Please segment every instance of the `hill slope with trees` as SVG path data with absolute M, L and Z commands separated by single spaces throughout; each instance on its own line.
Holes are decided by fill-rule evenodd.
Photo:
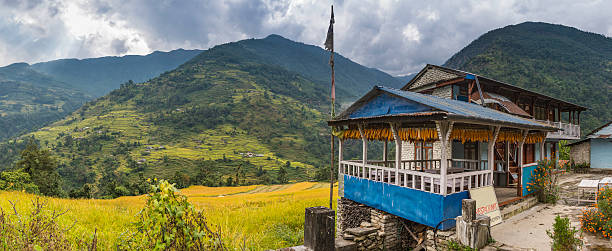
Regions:
M 143 83 L 127 82 L 109 94 L 87 103 L 66 118 L 36 132 L 26 135 L 58 158 L 58 172 L 64 181 L 63 189 L 74 197 L 112 197 L 143 193 L 145 176 L 169 179 L 180 187 L 197 184 L 212 186 L 282 183 L 318 179 L 324 179 L 329 172 L 325 169 L 329 164 L 329 129 L 325 124 L 329 110 L 329 84 L 315 78 L 320 75 L 307 71 L 308 64 L 321 64 L 328 68 L 327 61 L 321 62 L 295 53 L 291 60 L 295 63 L 295 58 L 306 58 L 301 62 L 306 68 L 300 70 L 298 66 L 284 66 L 261 56 L 263 50 L 253 49 L 258 46 L 275 47 L 279 39 L 289 47 L 301 45 L 279 37 L 270 37 L 260 40 L 246 40 L 217 46 L 202 53 L 175 69 Z M 17 166 L 18 154 L 29 139 L 4 143 L 0 148 L 0 165 L 7 169 Z M 364 70 L 368 80 L 354 83 L 353 87 L 365 89 L 372 88 L 368 81 L 380 77 L 397 83 L 393 77 L 342 59 L 343 64 L 353 65 L 338 71 L 345 75 L 352 75 L 345 69 Z M 355 91 L 349 88 L 338 91 L 339 100 L 348 100 Z M 317 58 L 328 60 L 324 50 L 318 48 Z
M 448 60 L 444 65 L 449 67 L 472 72 L 575 103 L 591 109 L 581 114 L 581 127 L 583 134 L 611 120 L 612 119 L 612 39 L 598 34 L 581 31 L 572 27 L 543 23 L 527 22 L 490 31 L 478 38 Z

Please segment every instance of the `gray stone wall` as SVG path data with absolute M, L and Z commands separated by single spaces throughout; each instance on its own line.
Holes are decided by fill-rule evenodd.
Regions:
M 451 79 L 457 77 L 458 77 L 458 75 L 446 72 L 438 69 L 432 68 L 430 69 L 429 69 L 418 79 L 415 82 L 410 88 L 411 91 L 420 87 L 427 84 L 438 81 L 442 80 Z
M 570 156 L 572 160 L 573 160 L 575 164 L 589 163 L 591 162 L 590 157 L 591 156 L 590 149 L 590 140 L 588 140 L 581 143 L 571 146 L 570 151 Z
M 451 84 L 446 86 L 434 89 L 432 95 L 435 96 L 443 98 L 452 99 L 452 88 Z
M 367 206 L 342 197 L 338 199 L 337 206 L 337 230 L 336 232 L 338 236 L 342 236 L 346 229 L 358 227 L 360 226 L 361 222 L 369 222 L 371 218 L 370 211 L 371 213 L 371 208 Z
M 338 225 L 337 237 L 354 243 L 358 250 L 409 250 L 418 246 L 427 250 L 434 250 L 434 243 L 433 228 L 413 222 L 377 209 L 361 204 L 345 198 L 338 199 L 338 216 L 337 227 Z M 438 231 L 436 237 L 438 250 L 444 250 L 448 240 L 455 240 L 455 230 L 448 231 Z

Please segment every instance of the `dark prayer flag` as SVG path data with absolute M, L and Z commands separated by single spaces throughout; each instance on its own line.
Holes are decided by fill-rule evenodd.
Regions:
M 330 23 L 328 30 L 326 39 L 325 44 L 325 49 L 332 51 L 333 51 L 333 24 L 335 23 L 333 9 L 333 5 L 332 7 Z

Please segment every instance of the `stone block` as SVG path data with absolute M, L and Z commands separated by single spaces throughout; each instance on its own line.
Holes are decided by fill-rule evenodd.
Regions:
M 329 208 L 323 207 L 311 207 L 305 209 L 304 238 L 304 246 L 313 250 L 334 250 L 335 234 L 335 212 Z
M 346 229 L 346 233 L 359 237 L 368 235 L 377 231 L 377 228 L 372 227 L 368 228 L 360 227 L 356 227 L 358 228 L 352 228 Z

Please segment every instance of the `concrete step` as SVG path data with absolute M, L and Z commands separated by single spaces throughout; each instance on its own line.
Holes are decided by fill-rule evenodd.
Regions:
M 358 249 L 357 245 L 355 242 L 341 238 L 336 238 L 335 241 L 335 250 L 338 251 L 357 251 Z
M 526 210 L 536 205 L 538 202 L 536 197 L 531 196 L 523 199 L 515 203 L 508 205 L 501 209 L 501 213 L 503 221 L 504 220 L 506 220 L 513 216 Z

